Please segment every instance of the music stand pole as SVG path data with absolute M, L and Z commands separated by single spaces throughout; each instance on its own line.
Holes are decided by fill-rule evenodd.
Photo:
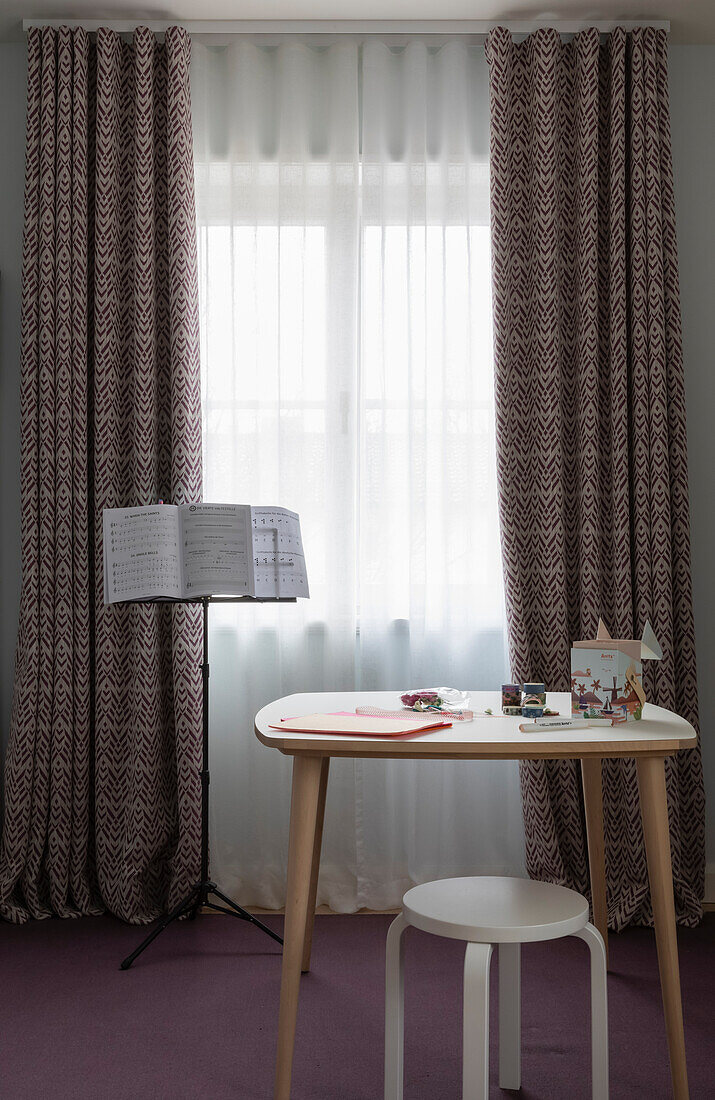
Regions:
M 201 878 L 179 904 L 163 918 L 135 950 L 120 963 L 120 970 L 127 970 L 137 958 L 169 924 L 187 914 L 193 920 L 202 906 L 231 915 L 253 924 L 277 942 L 283 944 L 282 938 L 230 898 L 220 891 L 216 883 L 210 880 L 209 873 L 209 696 L 208 610 L 210 602 L 244 602 L 252 597 L 218 597 L 206 596 L 184 602 L 201 602 L 203 610 L 203 657 L 201 666 L 203 695 L 202 702 L 202 769 L 200 774 L 202 791 L 201 838 Z M 275 597 L 251 602 L 279 602 Z M 295 602 L 295 598 L 285 598 L 280 602 Z M 217 904 L 209 899 L 214 897 L 224 904 Z M 178 602 L 157 600 L 151 602 Z

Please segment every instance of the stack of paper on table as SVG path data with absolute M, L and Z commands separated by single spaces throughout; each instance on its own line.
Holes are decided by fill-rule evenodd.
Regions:
M 378 718 L 352 714 L 313 714 L 305 716 L 282 720 L 270 728 L 294 732 L 334 734 L 352 734 L 358 736 L 392 737 L 450 727 L 452 723 L 448 718 L 440 717 L 432 721 L 412 717 L 404 720 L 389 718 Z

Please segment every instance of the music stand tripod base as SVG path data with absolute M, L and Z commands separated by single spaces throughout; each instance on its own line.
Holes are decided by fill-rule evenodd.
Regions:
M 203 712 L 202 731 L 203 753 L 201 777 L 202 789 L 201 881 L 195 884 L 181 902 L 162 918 L 137 948 L 120 963 L 120 970 L 128 970 L 138 956 L 174 921 L 186 915 L 193 920 L 202 906 L 251 923 L 282 946 L 284 940 L 250 913 L 222 892 L 215 883 L 209 879 L 208 835 L 209 831 L 209 787 L 210 779 L 208 767 L 209 743 L 209 673 L 208 650 L 208 607 L 210 602 L 296 602 L 295 597 L 257 599 L 250 597 L 205 597 L 184 601 L 169 600 L 143 601 L 148 602 L 178 602 L 201 603 L 203 607 L 203 661 L 201 667 L 203 691 Z M 222 904 L 211 901 L 212 897 L 218 899 Z
M 194 920 L 199 908 L 203 906 L 238 918 L 252 923 L 277 942 L 282 945 L 283 939 L 251 914 L 221 892 L 214 882 L 197 883 L 191 891 L 171 912 L 161 919 L 159 923 L 134 951 L 121 962 L 120 970 L 129 969 L 135 960 L 171 922 L 187 914 Z M 215 896 L 226 904 L 218 905 L 209 900 L 209 896 Z

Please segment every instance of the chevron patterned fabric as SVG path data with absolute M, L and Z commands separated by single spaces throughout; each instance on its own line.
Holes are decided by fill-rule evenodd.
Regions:
M 616 637 L 636 637 L 648 618 L 664 647 L 664 660 L 644 666 L 648 698 L 697 724 L 697 692 L 690 564 L 685 407 L 667 81 L 667 36 L 657 29 L 617 30 L 603 40 L 593 28 L 564 43 L 555 30 L 540 30 L 519 45 L 500 27 L 487 39 L 491 103 L 491 183 L 499 491 L 512 668 L 516 681 L 543 680 L 554 690 L 569 690 L 570 640 L 593 636 L 601 614 Z M 582 795 L 577 762 L 523 764 L 522 785 L 529 874 L 586 891 L 588 875 Z M 634 763 L 616 760 L 604 764 L 604 804 L 610 925 L 652 922 Z M 700 747 L 668 759 L 667 772 L 676 908 L 682 924 L 700 920 L 704 873 L 704 796 Z
M 10 920 L 95 913 L 105 908 L 130 922 L 147 922 L 172 906 L 198 876 L 200 835 L 201 628 L 199 608 L 138 605 L 103 606 L 101 520 L 103 507 L 201 498 L 200 390 L 195 222 L 189 80 L 190 40 L 182 28 L 170 28 L 161 46 L 146 28 L 137 29 L 131 44 L 105 28 L 92 41 L 85 30 L 30 29 L 28 40 L 28 99 L 22 319 L 21 447 L 23 576 L 13 712 L 5 777 L 5 801 L 0 868 L 0 915 Z

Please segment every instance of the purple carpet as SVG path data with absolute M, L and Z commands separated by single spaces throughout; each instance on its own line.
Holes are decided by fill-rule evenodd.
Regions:
M 167 929 L 127 973 L 118 971 L 118 962 L 141 940 L 144 931 L 107 917 L 0 926 L 0 1097 L 4 1100 L 204 1100 L 271 1100 L 280 971 L 279 948 L 256 928 L 228 917 L 206 916 Z M 380 1100 L 382 1080 L 383 975 L 385 934 L 391 918 L 376 916 L 325 916 L 316 918 L 312 973 L 303 979 L 294 1070 L 293 1100 Z M 523 948 L 523 1100 L 576 1100 L 589 1097 L 588 950 L 580 941 L 569 939 Z M 411 930 L 406 933 L 407 997 L 405 1100 L 448 1100 L 460 1097 L 462 945 Z M 669 1097 L 669 1076 L 654 939 L 650 930 L 634 929 L 612 936 L 609 993 L 612 1100 Z M 698 929 L 679 931 L 687 1054 L 692 1100 L 715 1096 L 715 914 L 710 914 Z M 492 1097 L 505 1095 L 496 1086 L 495 1011 L 492 1007 Z M 279 931 L 283 920 L 269 917 L 266 922 Z

